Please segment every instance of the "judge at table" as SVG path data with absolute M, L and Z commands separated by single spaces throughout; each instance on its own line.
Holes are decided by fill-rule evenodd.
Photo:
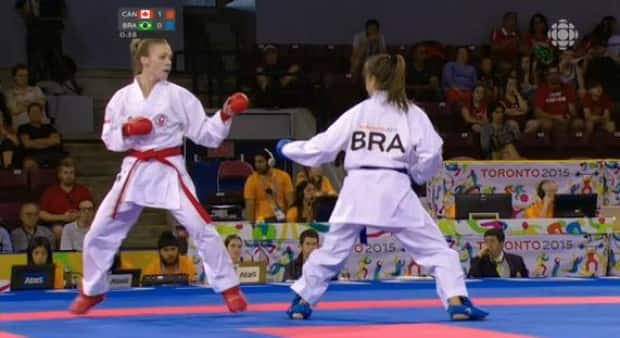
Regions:
M 475 278 L 529 278 L 529 273 L 521 256 L 504 252 L 504 244 L 505 236 L 503 231 L 498 229 L 490 229 L 485 232 L 484 237 L 484 245 L 478 256 L 472 259 L 468 277 Z

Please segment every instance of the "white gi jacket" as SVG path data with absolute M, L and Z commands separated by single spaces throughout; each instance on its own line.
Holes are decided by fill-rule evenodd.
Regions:
M 426 113 L 412 103 L 406 114 L 386 102 L 387 94 L 381 91 L 346 112 L 324 132 L 319 134 L 307 141 L 295 141 L 284 146 L 282 151 L 288 158 L 305 166 L 314 166 L 334 160 L 340 151 L 346 151 L 345 168 L 348 173 L 330 219 L 330 223 L 350 223 L 380 227 L 393 227 L 423 226 L 425 210 L 411 188 L 410 177 L 420 184 L 434 175 L 442 167 L 442 140 L 435 130 Z M 404 169 L 409 175 L 393 170 L 358 170 L 365 166 Z
M 218 111 L 212 118 L 208 118 L 200 101 L 190 92 L 184 88 L 167 81 L 160 81 L 155 84 L 149 96 L 145 99 L 136 78 L 134 82 L 116 92 L 107 105 L 102 133 L 102 139 L 108 149 L 114 152 L 158 150 L 183 146 L 183 137 L 187 137 L 196 143 L 208 147 L 217 147 L 227 136 L 230 130 L 231 120 L 223 122 Z M 125 188 L 122 202 L 130 202 L 147 207 L 173 209 L 179 209 L 181 188 L 178 175 L 175 169 L 157 161 L 139 162 Z M 144 117 L 151 119 L 154 128 L 149 135 L 141 136 L 122 137 L 122 125 L 131 118 Z M 185 184 L 193 191 L 193 185 L 185 168 L 183 155 L 166 158 L 178 169 Z M 121 171 L 117 176 L 116 184 L 123 184 L 127 178 L 128 172 L 137 159 L 128 155 L 123 161 Z M 119 211 L 125 210 L 122 203 Z

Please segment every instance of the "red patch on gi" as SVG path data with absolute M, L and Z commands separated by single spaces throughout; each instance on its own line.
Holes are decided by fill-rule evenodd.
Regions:
M 160 127 L 164 127 L 167 121 L 167 119 L 166 115 L 162 114 L 160 114 L 155 117 L 155 123 Z

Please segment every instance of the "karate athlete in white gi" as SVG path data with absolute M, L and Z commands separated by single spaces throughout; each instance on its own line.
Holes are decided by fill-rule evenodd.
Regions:
M 307 319 L 327 288 L 329 279 L 339 273 L 351 251 L 362 228 L 368 226 L 392 232 L 417 263 L 428 268 L 436 280 L 438 294 L 452 320 L 472 320 L 485 318 L 489 314 L 474 306 L 469 299 L 457 252 L 450 248 L 436 224 L 423 207 L 411 187 L 410 177 L 420 185 L 434 175 L 442 165 L 442 140 L 435 130 L 425 112 L 407 100 L 405 89 L 405 61 L 401 56 L 383 54 L 369 58 L 365 65 L 366 88 L 370 97 L 346 112 L 324 132 L 306 141 L 279 140 L 277 147 L 278 154 L 305 166 L 313 167 L 335 160 L 339 152 L 346 151 L 345 168 L 348 173 L 330 219 L 330 230 L 325 236 L 323 245 L 312 253 L 304 265 L 302 277 L 291 286 L 297 295 L 287 313 L 292 319 Z
M 103 300 L 108 288 L 108 273 L 115 254 L 144 207 L 167 209 L 187 229 L 195 243 L 203 261 L 209 283 L 215 291 L 222 294 L 230 312 L 245 311 L 247 302 L 239 287 L 239 281 L 230 257 L 208 214 L 197 200 L 193 183 L 185 168 L 182 153 L 183 138 L 187 137 L 198 144 L 208 147 L 217 147 L 229 134 L 232 116 L 241 112 L 234 110 L 234 102 L 238 102 L 239 97 L 231 97 L 213 117 L 208 118 L 199 100 L 186 89 L 167 81 L 171 66 L 172 50 L 165 39 L 145 39 L 132 41 L 131 49 L 136 76 L 133 82 L 115 93 L 106 107 L 102 138 L 109 151 L 128 152 L 114 184 L 101 204 L 84 241 L 83 256 L 83 285 L 80 293 L 69 309 L 76 314 L 83 314 Z

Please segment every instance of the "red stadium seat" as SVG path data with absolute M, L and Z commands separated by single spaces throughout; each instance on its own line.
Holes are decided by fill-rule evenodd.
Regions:
M 606 132 L 602 132 L 602 133 L 594 135 L 591 140 L 591 144 L 596 145 L 599 157 L 604 158 L 615 158 L 620 157 L 620 132 L 616 132 L 612 134 Z
M 479 135 L 471 132 L 447 132 L 440 134 L 444 141 L 444 158 L 449 158 L 463 156 L 475 158 L 481 158 L 480 143 L 480 139 Z
M 7 170 L 0 170 L 0 202 L 23 202 L 32 199 L 33 197 L 28 184 L 28 175 L 23 172 L 17 173 Z
M 33 192 L 37 193 L 41 193 L 50 186 L 58 183 L 57 176 L 57 171 L 54 169 L 38 169 L 40 170 L 33 171 L 30 175 L 30 188 Z
M 551 140 L 551 137 L 549 133 L 540 132 L 538 133 L 526 133 L 522 134 L 516 146 L 520 154 L 526 158 L 541 159 L 548 158 L 549 154 L 553 152 L 553 148 Z
M 393 54 L 399 54 L 406 58 L 408 57 L 411 47 L 407 45 L 392 45 L 387 47 L 388 53 Z
M 28 188 L 28 175 L 23 172 L 16 172 L 9 170 L 0 170 L 0 190 L 19 188 Z
M 299 44 L 292 44 L 287 46 L 286 55 L 283 56 L 283 60 L 284 60 L 289 64 L 296 64 L 303 68 L 307 64 L 309 60 L 306 59 L 306 54 L 305 47 Z
M 11 202 L 13 203 L 0 203 L 0 218 L 2 223 L 3 223 L 11 230 L 19 226 L 20 222 L 19 211 L 20 213 L 21 203 Z

